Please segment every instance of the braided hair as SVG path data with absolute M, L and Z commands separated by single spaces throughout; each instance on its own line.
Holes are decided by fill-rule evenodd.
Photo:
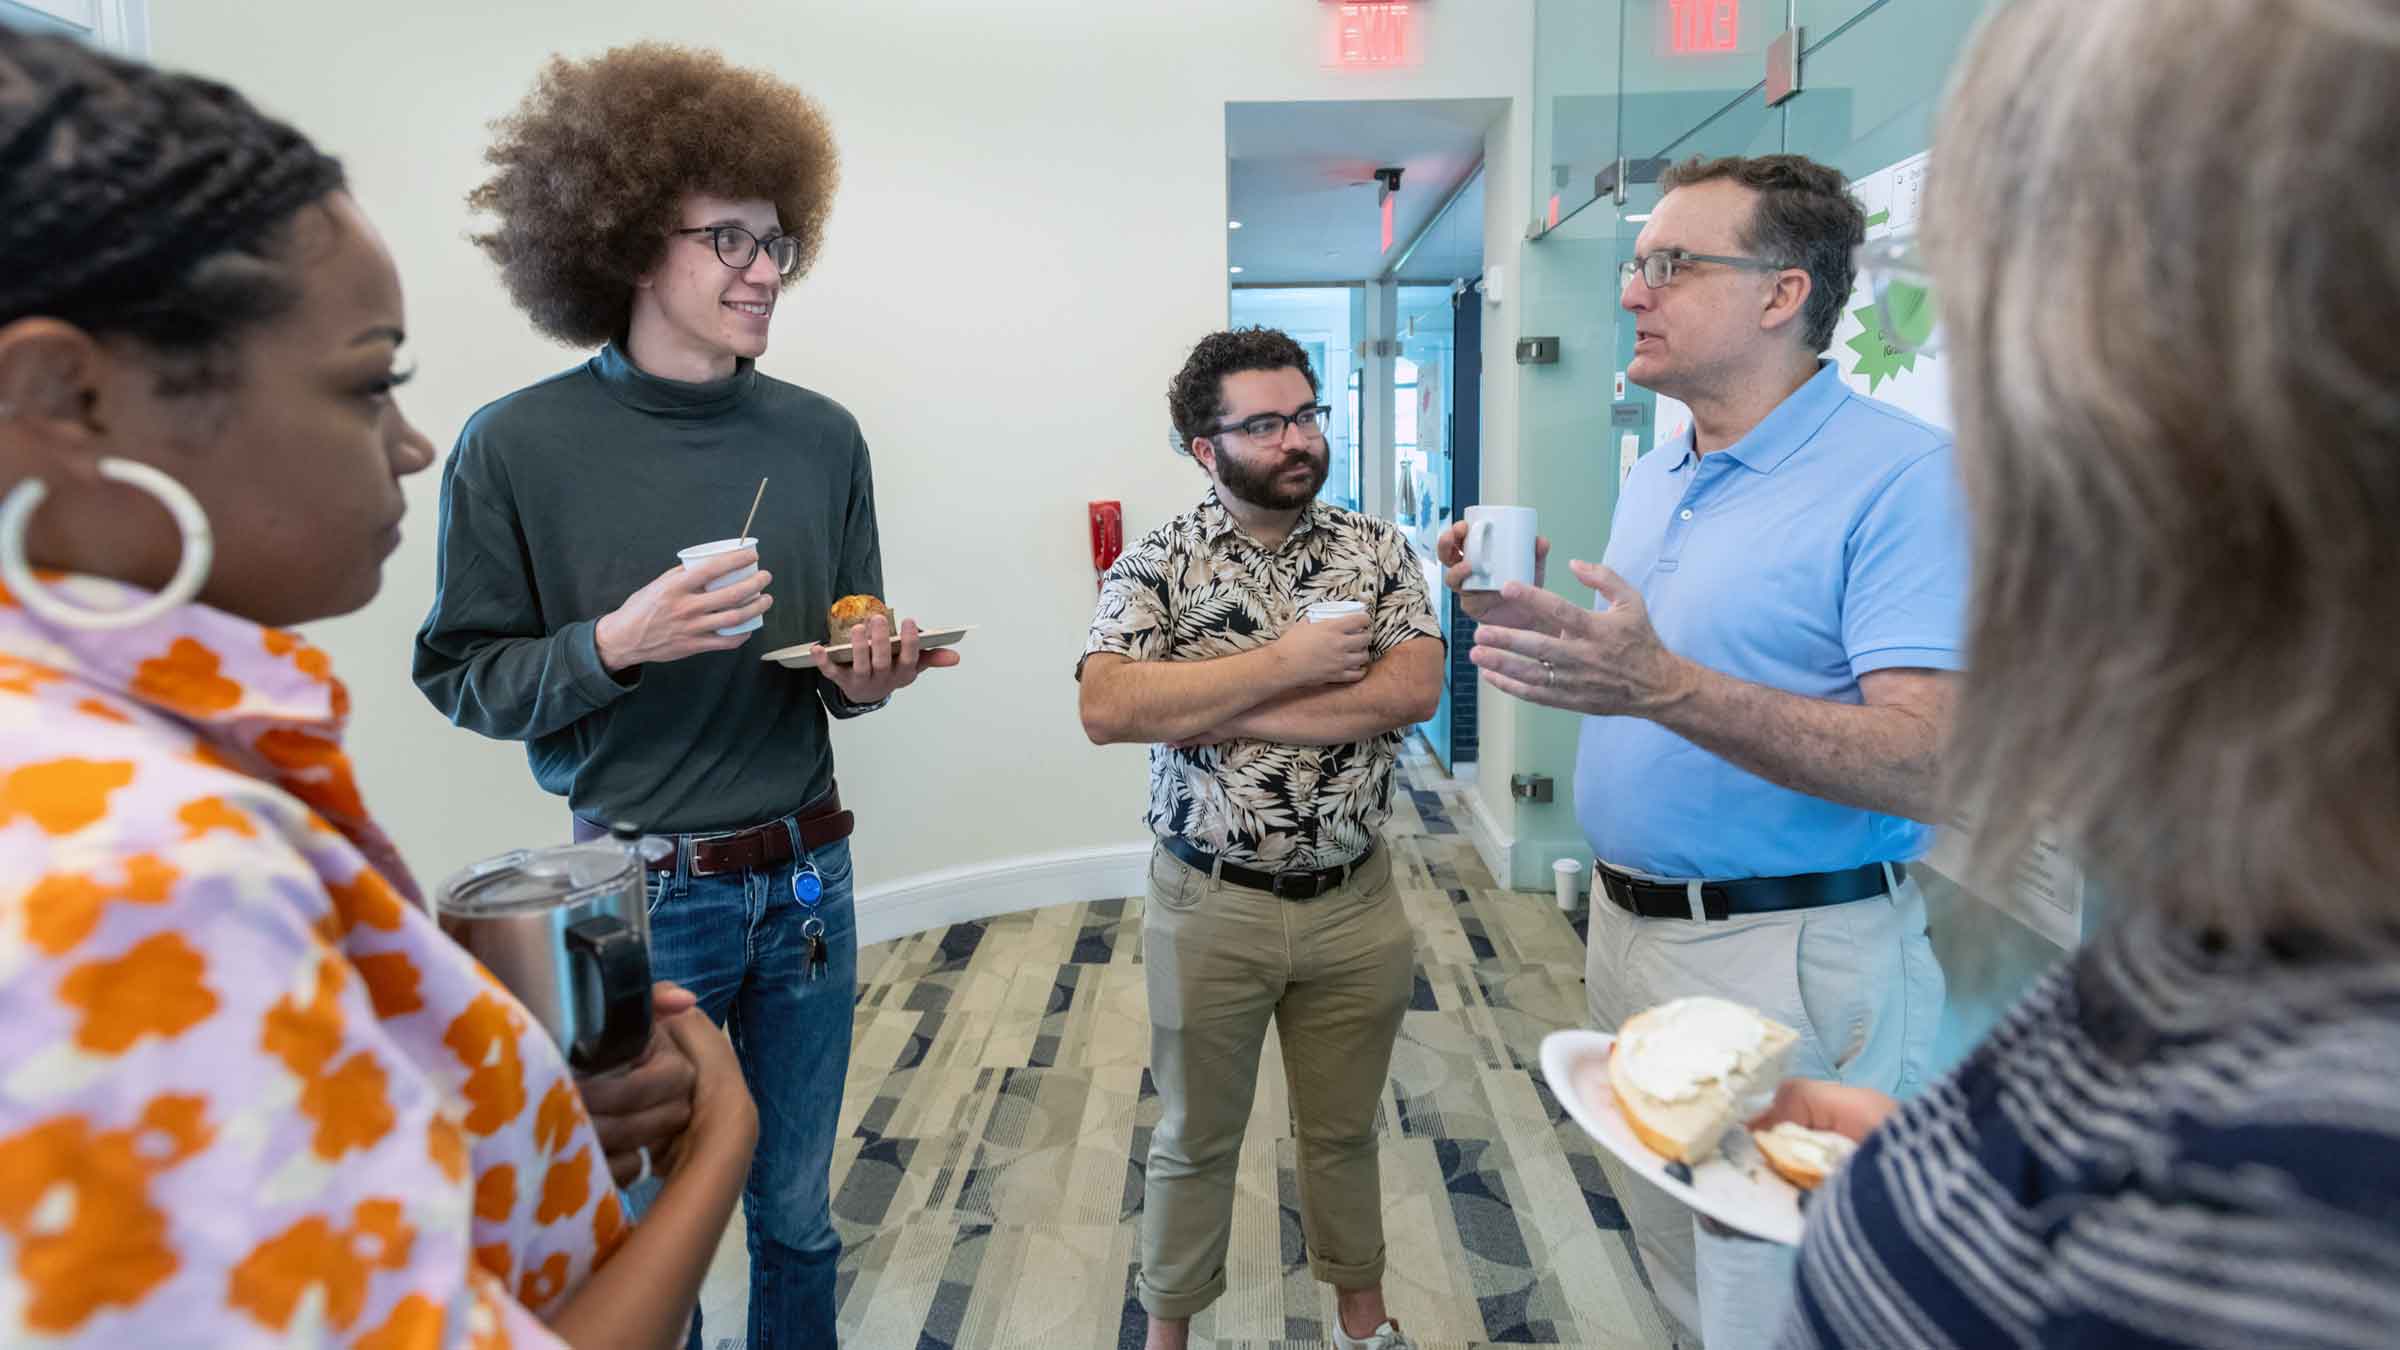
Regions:
M 122 335 L 142 342 L 165 360 L 164 392 L 189 392 L 224 380 L 219 361 L 240 329 L 278 314 L 297 301 L 297 289 L 277 260 L 294 213 L 345 185 L 342 167 L 291 127 L 266 116 L 222 84 L 113 57 L 67 39 L 0 30 L 0 324 L 35 315 L 65 320 L 96 336 Z

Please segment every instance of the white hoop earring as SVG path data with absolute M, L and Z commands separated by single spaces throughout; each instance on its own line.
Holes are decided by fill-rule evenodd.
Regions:
M 96 467 L 104 477 L 139 488 L 157 498 L 175 520 L 180 536 L 180 560 L 175 574 L 161 591 L 141 604 L 120 610 L 93 610 L 65 602 L 36 580 L 25 551 L 25 532 L 33 514 L 48 494 L 47 484 L 33 477 L 20 481 L 0 503 L 0 581 L 30 611 L 57 626 L 86 630 L 110 630 L 142 626 L 191 601 L 201 589 L 213 558 L 213 536 L 204 509 L 187 488 L 165 472 L 145 464 L 113 457 L 100 459 Z

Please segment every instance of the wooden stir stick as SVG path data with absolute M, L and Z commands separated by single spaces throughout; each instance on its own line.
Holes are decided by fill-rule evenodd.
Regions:
M 751 507 L 742 527 L 735 537 L 736 540 L 748 538 L 748 531 L 755 518 L 756 512 L 763 497 L 763 493 L 769 479 L 762 477 Z

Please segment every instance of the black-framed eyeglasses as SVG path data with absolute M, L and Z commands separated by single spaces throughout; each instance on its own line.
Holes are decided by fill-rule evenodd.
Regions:
M 1224 424 L 1215 428 L 1215 435 L 1238 431 L 1253 442 L 1270 444 L 1281 440 L 1288 426 L 1296 426 L 1309 435 L 1323 434 L 1325 420 L 1330 414 L 1330 405 L 1318 404 L 1300 409 L 1289 415 L 1271 412 L 1257 414 L 1235 423 Z
M 729 268 L 739 271 L 750 267 L 763 248 L 781 276 L 789 277 L 795 273 L 800 263 L 801 241 L 794 235 L 778 232 L 762 238 L 740 225 L 722 224 L 704 227 L 679 228 L 671 232 L 676 235 L 709 235 L 718 260 Z
M 1676 247 L 1634 257 L 1620 266 L 1620 285 L 1629 282 L 1638 274 L 1651 289 L 1664 288 L 1672 282 L 1678 270 L 1692 263 L 1709 263 L 1749 270 L 1770 272 L 1785 270 L 1783 265 L 1758 258 L 1694 253 Z

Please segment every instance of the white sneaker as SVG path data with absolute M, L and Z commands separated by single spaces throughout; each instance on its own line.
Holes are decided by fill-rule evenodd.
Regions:
M 1337 1350 L 1416 1350 L 1415 1343 L 1405 1336 L 1395 1320 L 1386 1320 L 1366 1338 L 1353 1338 L 1344 1331 L 1338 1313 L 1333 1320 L 1334 1339 Z

